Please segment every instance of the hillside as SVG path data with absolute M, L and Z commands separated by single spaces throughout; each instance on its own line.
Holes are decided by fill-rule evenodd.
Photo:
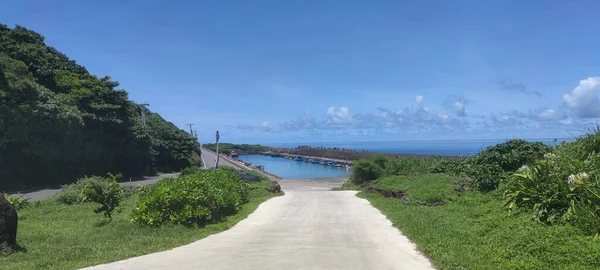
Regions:
M 19 26 L 12 29 L 0 23 L 0 190 L 31 188 L 69 183 L 85 175 L 103 175 L 109 172 L 122 174 L 127 177 L 134 177 L 161 171 L 177 170 L 199 162 L 199 145 L 194 138 L 174 125 L 129 99 L 126 90 L 118 89 L 119 83 L 108 76 L 98 77 L 89 73 L 86 69 L 57 50 L 45 44 L 43 35 Z M 146 125 L 142 122 L 141 109 L 145 111 Z

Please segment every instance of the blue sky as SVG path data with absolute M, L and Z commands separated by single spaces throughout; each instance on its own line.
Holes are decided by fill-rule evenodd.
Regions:
M 195 123 L 202 142 L 213 140 L 214 130 L 220 130 L 222 141 L 261 143 L 278 142 L 472 139 L 535 138 L 572 137 L 591 127 L 600 118 L 600 42 L 598 13 L 600 2 L 591 1 L 222 1 L 12 1 L 1 4 L 0 21 L 10 26 L 21 25 L 43 34 L 48 44 L 60 50 L 98 76 L 109 75 L 128 91 L 132 100 L 149 103 L 151 109 L 185 130 L 187 123 Z

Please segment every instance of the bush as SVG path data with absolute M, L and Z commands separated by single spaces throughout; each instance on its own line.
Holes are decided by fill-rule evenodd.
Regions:
M 388 157 L 382 154 L 378 154 L 373 157 L 373 161 L 380 167 L 385 170 L 389 159 Z
M 420 158 L 402 157 L 398 157 L 389 160 L 386 167 L 384 171 L 386 176 L 408 175 L 413 174 L 427 173 L 431 171 L 433 167 L 437 162 L 438 158 L 436 157 Z
M 351 176 L 351 181 L 356 184 L 360 184 L 378 179 L 383 173 L 383 169 L 372 160 L 370 159 L 362 159 L 353 164 Z
M 23 198 L 21 194 L 15 195 L 10 195 L 5 193 L 4 196 L 8 201 L 15 209 L 15 210 L 19 210 L 28 207 L 30 204 L 29 199 L 23 199 Z
M 528 167 L 524 166 L 508 178 L 503 188 L 508 207 L 511 211 L 520 208 L 532 210 L 536 219 L 546 223 L 552 224 L 568 222 L 573 224 L 585 232 L 599 237 L 600 230 L 600 153 L 596 152 L 598 146 L 593 142 L 598 142 L 599 133 L 596 131 L 571 143 L 564 143 L 555 148 L 553 152 L 546 155 L 540 160 Z
M 248 201 L 248 195 L 249 185 L 239 179 L 238 175 L 223 169 L 200 171 L 194 174 L 181 176 L 176 179 L 164 179 L 149 187 L 143 188 L 138 198 L 134 212 L 132 216 L 134 221 L 146 225 L 157 226 L 165 223 L 182 224 L 186 226 L 200 226 L 210 222 L 217 221 L 228 215 L 235 213 L 242 205 Z
M 84 193 L 86 200 L 100 204 L 100 206 L 93 211 L 96 213 L 103 213 L 105 217 L 106 217 L 112 220 L 112 213 L 116 207 L 120 204 L 120 199 L 123 195 L 123 188 L 117 183 L 117 179 L 121 178 L 121 175 L 114 175 L 110 174 L 105 178 L 100 180 L 88 182 L 84 189 Z
M 194 174 L 198 172 L 198 167 L 196 166 L 191 166 L 186 168 L 181 171 L 180 176 L 184 176 Z
M 466 174 L 473 179 L 471 186 L 479 191 L 484 192 L 488 192 L 492 191 L 496 189 L 500 183 L 502 179 L 504 179 L 506 174 L 499 165 L 491 163 L 493 164 L 488 164 L 472 165 L 465 168 L 467 172 Z
M 102 177 L 98 176 L 87 176 L 81 179 L 76 182 L 65 186 L 62 186 L 62 190 L 57 193 L 53 198 L 56 201 L 60 203 L 69 205 L 76 204 L 80 204 L 86 202 L 86 197 L 84 193 L 85 187 L 92 182 L 99 181 L 103 179 Z

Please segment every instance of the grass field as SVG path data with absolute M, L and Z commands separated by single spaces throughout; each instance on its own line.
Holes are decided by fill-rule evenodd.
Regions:
M 571 225 L 547 226 L 533 220 L 529 213 L 509 214 L 503 207 L 503 200 L 495 193 L 483 193 L 467 192 L 460 195 L 454 194 L 453 185 L 449 183 L 453 178 L 443 175 L 422 175 L 390 177 L 378 180 L 374 184 L 380 188 L 406 190 L 410 202 L 445 201 L 443 206 L 426 206 L 415 204 L 405 204 L 400 199 L 384 197 L 378 194 L 366 194 L 362 191 L 359 196 L 367 199 L 386 216 L 398 228 L 417 245 L 424 254 L 431 258 L 433 263 L 440 269 L 600 269 L 600 242 L 593 240 Z
M 0 256 L 0 269 L 72 269 L 105 263 L 168 249 L 187 244 L 213 234 L 226 230 L 245 218 L 257 208 L 259 204 L 276 195 L 268 192 L 263 188 L 270 186 L 269 180 L 251 184 L 257 189 L 251 190 L 249 194 L 250 200 L 241 210 L 234 215 L 219 223 L 211 224 L 199 229 L 192 229 L 181 226 L 164 226 L 157 228 L 144 227 L 130 221 L 130 215 L 135 203 L 135 195 L 124 201 L 120 207 L 121 212 L 115 215 L 112 222 L 106 223 L 102 216 L 93 212 L 96 205 L 89 203 L 70 206 L 56 203 L 52 201 L 46 201 L 39 205 L 24 209 L 19 212 L 20 218 L 18 236 L 18 241 L 22 250 L 7 256 Z

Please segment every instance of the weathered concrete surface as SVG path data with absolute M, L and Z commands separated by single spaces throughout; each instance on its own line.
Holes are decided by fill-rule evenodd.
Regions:
M 271 199 L 264 203 L 246 219 L 227 231 L 213 235 L 188 245 L 161 252 L 94 267 L 90 269 L 278 269 L 407 269 L 433 269 L 428 260 L 417 252 L 414 245 L 395 228 L 379 211 L 372 207 L 368 201 L 356 197 L 354 191 L 330 191 L 331 187 L 338 186 L 344 181 L 340 178 L 335 179 L 314 179 L 280 180 L 281 185 L 287 195 Z

